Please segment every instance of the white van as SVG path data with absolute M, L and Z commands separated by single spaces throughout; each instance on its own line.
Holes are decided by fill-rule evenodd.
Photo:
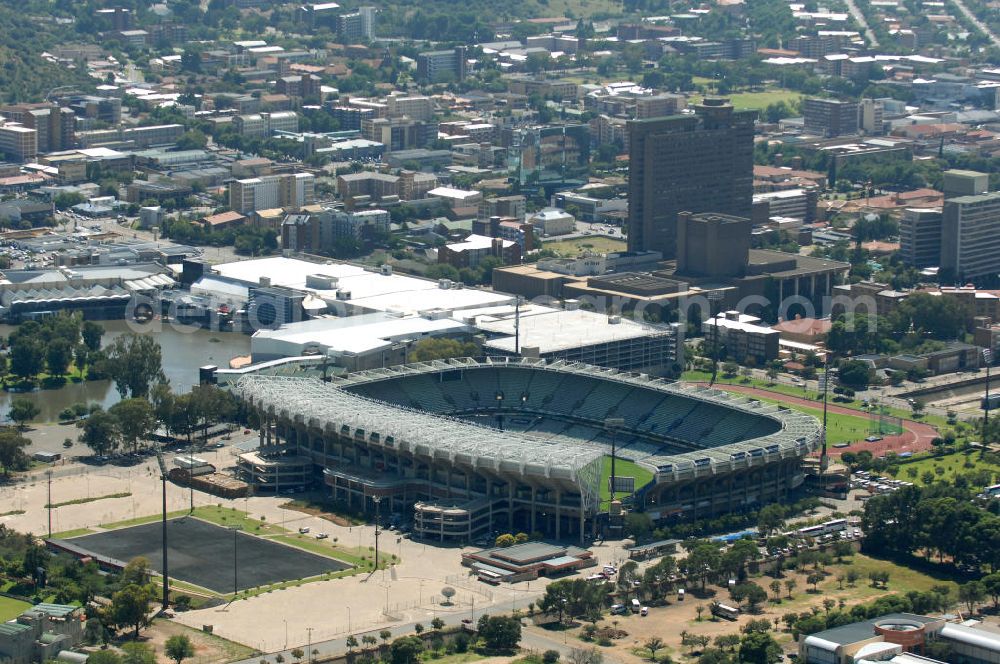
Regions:
M 641 608 L 641 604 L 638 599 L 631 599 L 631 609 L 633 613 L 638 613 Z

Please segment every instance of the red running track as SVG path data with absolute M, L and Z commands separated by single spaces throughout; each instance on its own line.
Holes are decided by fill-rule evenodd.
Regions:
M 845 452 L 857 453 L 864 450 L 871 452 L 876 459 L 891 451 L 898 455 L 904 452 L 916 453 L 932 449 L 931 442 L 939 433 L 929 424 L 903 419 L 902 424 L 904 430 L 902 434 L 884 436 L 883 440 L 870 443 L 863 440 L 857 441 L 847 447 L 839 448 L 830 447 L 827 452 L 831 456 L 839 456 Z M 764 389 L 743 385 L 721 384 L 717 383 L 714 387 L 724 390 L 756 396 L 773 400 L 777 398 L 784 402 L 814 409 L 822 408 L 822 403 L 812 400 L 769 391 Z M 867 414 L 857 410 L 834 404 L 828 404 L 828 412 L 866 418 Z

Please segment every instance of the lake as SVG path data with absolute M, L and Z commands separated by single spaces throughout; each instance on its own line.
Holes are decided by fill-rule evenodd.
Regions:
M 122 333 L 133 332 L 154 335 L 161 348 L 163 370 L 175 393 L 183 393 L 198 383 L 200 366 L 213 364 L 226 369 L 233 357 L 248 355 L 250 351 L 250 336 L 238 333 L 222 332 L 172 325 L 159 319 L 145 325 L 117 320 L 113 321 L 97 321 L 106 331 L 101 343 L 106 346 Z M 97 403 L 107 408 L 121 399 L 112 381 L 103 380 L 77 383 L 68 382 L 64 387 L 52 390 L 37 389 L 28 393 L 20 392 L 0 391 L 0 417 L 5 421 L 11 399 L 24 396 L 35 402 L 42 411 L 37 421 L 56 421 L 60 411 L 76 403 Z M 8 336 L 16 326 L 0 325 L 0 336 Z

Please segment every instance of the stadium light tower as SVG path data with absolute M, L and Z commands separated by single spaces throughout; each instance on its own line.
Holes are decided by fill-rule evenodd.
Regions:
M 503 390 L 497 390 L 495 397 L 497 405 L 497 413 L 498 425 L 499 431 L 503 432 L 504 428 L 503 417 L 503 410 L 502 412 L 504 398 L 505 398 Z
M 610 433 L 612 446 L 611 447 L 611 471 L 609 480 L 610 482 L 609 492 L 611 501 L 614 501 L 616 497 L 616 449 L 617 431 L 625 425 L 624 418 L 606 418 L 604 422 L 605 429 Z
M 981 452 L 985 454 L 989 444 L 989 412 L 991 408 L 990 397 L 990 370 L 993 359 L 992 349 L 984 349 L 982 355 L 986 368 L 985 395 L 983 406 L 984 411 Z
M 712 373 L 709 385 L 713 386 L 716 379 L 718 370 L 718 343 L 719 337 L 717 304 L 723 299 L 723 294 L 716 290 L 709 293 L 708 297 L 710 308 L 710 316 L 712 320 L 712 331 L 713 335 L 712 346 Z

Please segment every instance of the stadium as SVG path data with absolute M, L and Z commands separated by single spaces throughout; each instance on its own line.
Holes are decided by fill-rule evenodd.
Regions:
M 261 418 L 261 450 L 253 456 L 257 466 L 295 467 L 296 459 L 327 486 L 335 500 L 413 523 L 415 535 L 432 540 L 466 542 L 496 532 L 540 532 L 548 537 L 585 539 L 599 535 L 607 522 L 610 503 L 610 453 L 615 446 L 616 491 L 627 491 L 626 508 L 643 510 L 656 521 L 714 516 L 782 499 L 804 481 L 801 460 L 820 446 L 823 435 L 818 420 L 805 414 L 706 387 L 576 363 L 518 358 L 441 360 L 354 373 L 325 382 L 314 378 L 253 374 L 242 377 L 234 389 Z M 255 475 L 255 491 L 267 492 L 277 475 L 264 472 Z

